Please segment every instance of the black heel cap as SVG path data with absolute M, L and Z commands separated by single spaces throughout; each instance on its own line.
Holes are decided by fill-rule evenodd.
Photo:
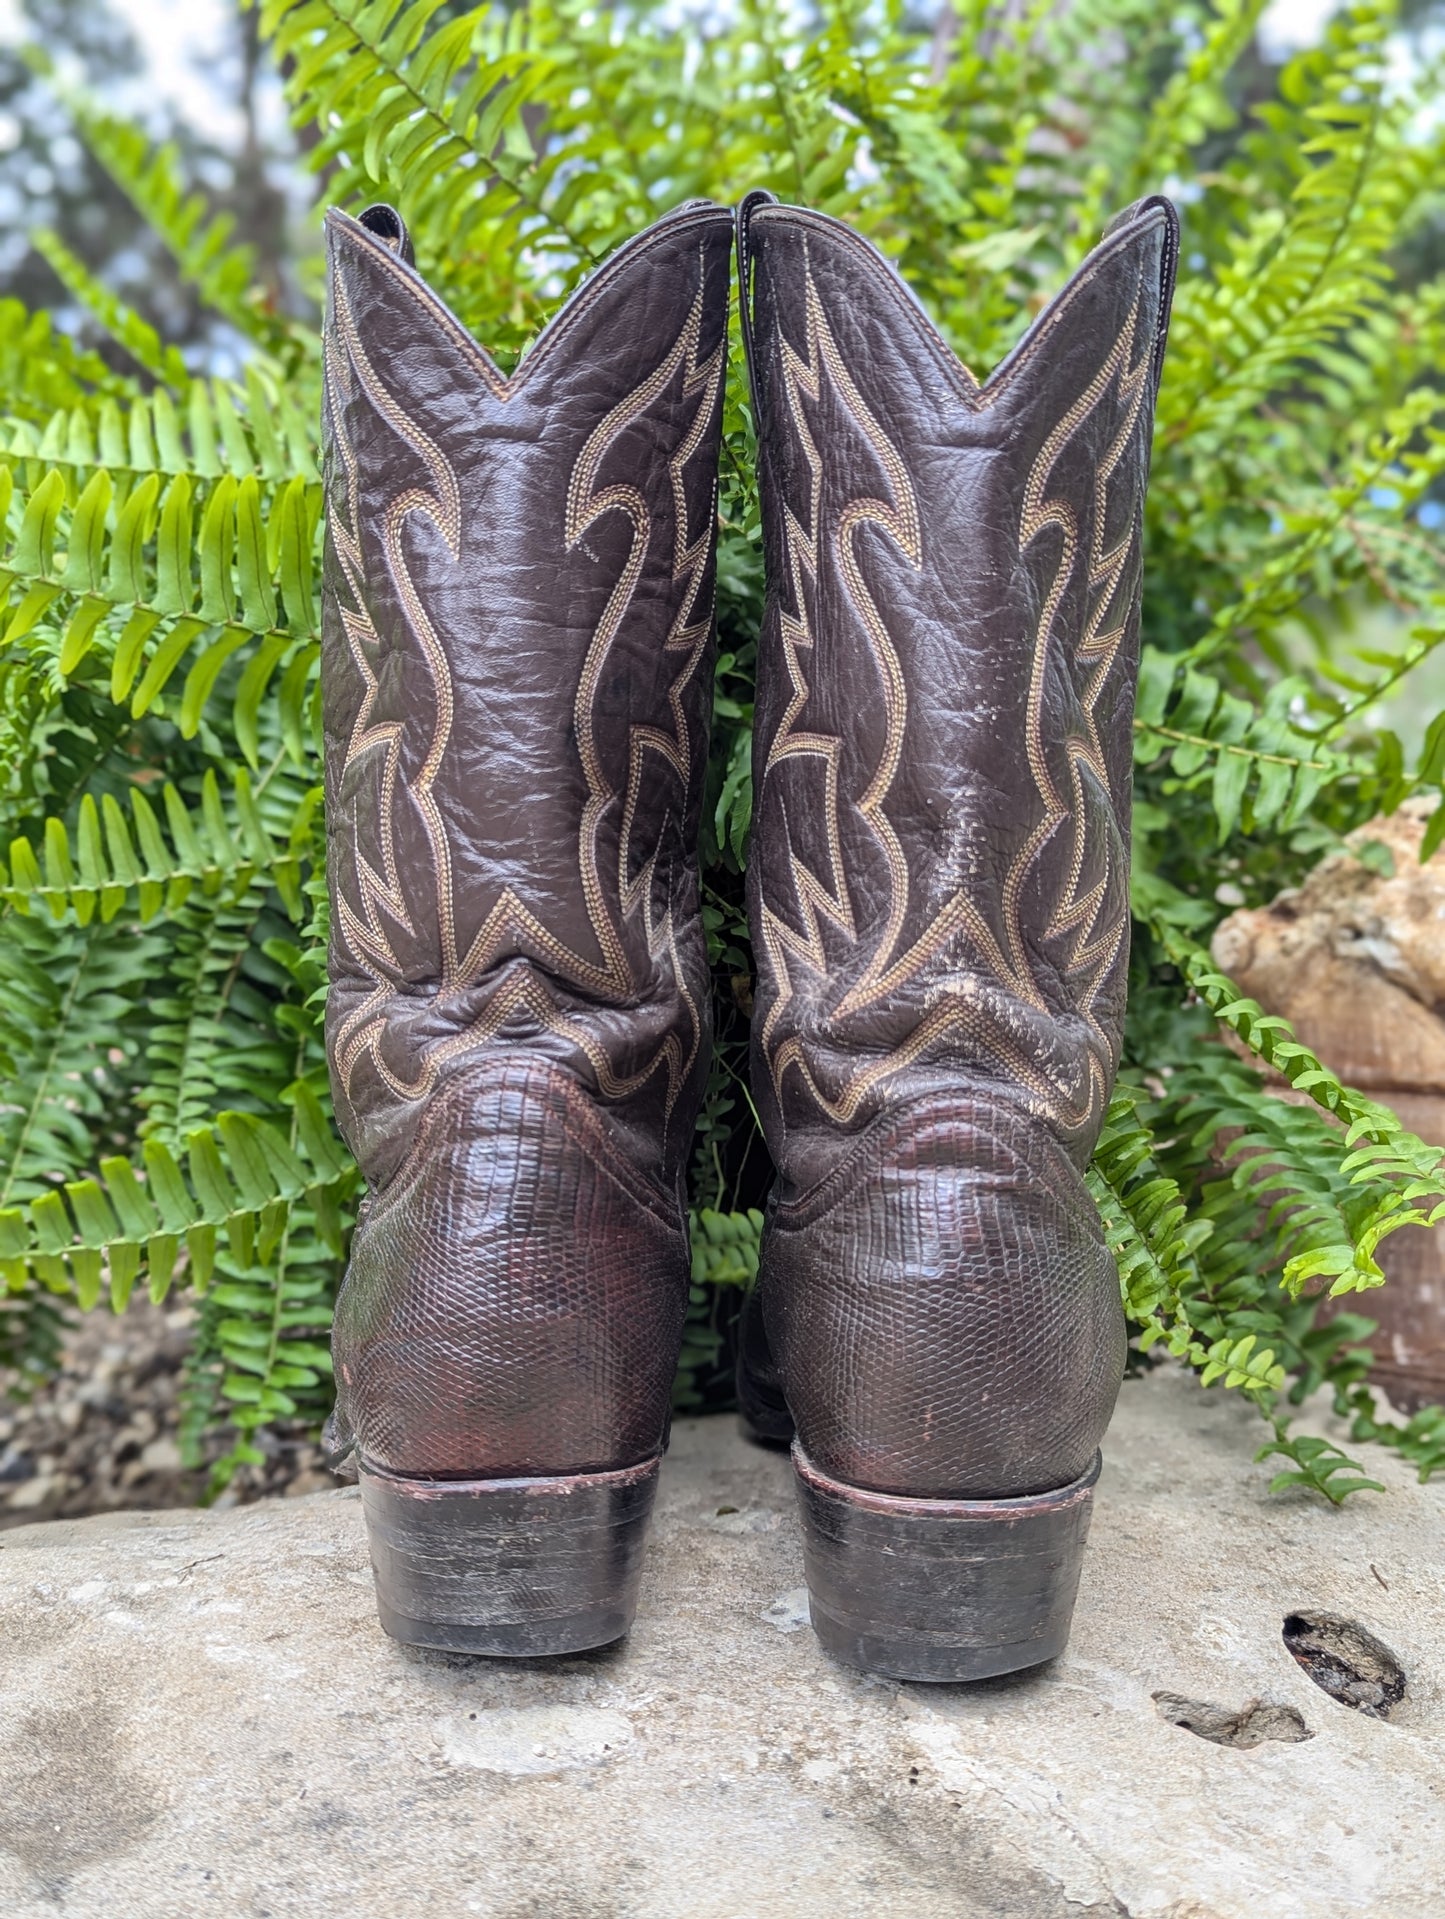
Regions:
M 656 1458 L 616 1472 L 537 1478 L 465 1481 L 403 1478 L 374 1470 L 361 1461 L 360 1479 L 381 1623 L 391 1636 L 407 1644 L 498 1657 L 532 1657 L 573 1653 L 609 1644 L 629 1631 L 636 1609 L 645 1540 L 661 1462 Z
M 806 1573 L 814 1631 L 829 1654 L 846 1665 L 898 1679 L 941 1683 L 978 1680 L 1032 1667 L 1061 1654 L 1068 1639 L 1100 1460 L 1069 1486 L 1037 1495 L 993 1501 L 907 1498 L 852 1488 L 823 1475 L 794 1444 L 795 1481 L 802 1513 Z

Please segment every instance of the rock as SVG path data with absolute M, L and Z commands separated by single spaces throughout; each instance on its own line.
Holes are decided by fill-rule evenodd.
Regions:
M 1072 1645 L 1053 1668 L 968 1689 L 896 1685 L 831 1666 L 806 1627 L 787 1459 L 744 1444 L 729 1420 L 680 1421 L 667 1463 L 638 1624 L 622 1648 L 554 1663 L 481 1661 L 400 1650 L 376 1628 L 359 1502 L 353 1489 L 216 1511 L 112 1515 L 19 1528 L 0 1536 L 0 1777 L 0 1910 L 13 1919 L 395 1919 L 404 1912 L 455 1919 L 1112 1919 L 1436 1919 L 1445 1828 L 1445 1488 L 1419 1485 L 1391 1456 L 1369 1455 L 1389 1494 L 1359 1494 L 1338 1512 L 1307 1495 L 1268 1496 L 1269 1466 L 1251 1463 L 1264 1428 L 1248 1408 L 1165 1367 L 1125 1386 L 1110 1438 Z M 1398 1662 L 1405 1690 L 1383 1719 L 1334 1696 L 1301 1656 L 1351 1667 L 1360 1647 Z
M 1329 854 L 1300 887 L 1283 892 L 1266 908 L 1236 911 L 1220 923 L 1211 942 L 1215 960 L 1251 995 L 1272 1010 L 1285 1009 L 1306 1043 L 1360 1090 L 1385 1094 L 1397 1090 L 1445 1096 L 1445 850 L 1421 865 L 1419 855 L 1431 803 L 1408 800 L 1395 815 L 1373 821 L 1350 837 L 1351 850 Z M 1354 855 L 1382 848 L 1391 872 Z
M 30 1477 L 20 1482 L 10 1494 L 7 1503 L 11 1510 L 29 1510 L 47 1503 L 59 1489 L 59 1482 L 53 1474 L 46 1470 L 40 1470 Z
M 32 1478 L 35 1471 L 34 1463 L 23 1453 L 11 1444 L 0 1453 L 0 1484 L 15 1484 Z
M 39 1518 L 71 1518 L 123 1507 L 192 1507 L 207 1490 L 209 1464 L 226 1449 L 227 1434 L 217 1430 L 206 1437 L 203 1458 L 187 1467 L 179 1443 L 181 1415 L 180 1388 L 197 1310 L 195 1301 L 163 1310 L 140 1295 L 118 1317 L 104 1307 L 78 1316 L 65 1331 L 58 1370 L 18 1401 L 0 1404 L 0 1529 Z M 287 1438 L 262 1463 L 245 1465 L 235 1479 L 233 1504 L 303 1483 L 309 1491 L 334 1483 L 320 1472 L 323 1456 L 303 1422 L 282 1426 Z M 37 1489 L 32 1473 L 44 1482 L 43 1493 Z
M 1302 1041 L 1344 1080 L 1393 1108 L 1407 1129 L 1445 1148 L 1445 849 L 1423 864 L 1418 857 L 1433 802 L 1414 800 L 1352 834 L 1348 850 L 1327 855 L 1299 888 L 1284 891 L 1266 908 L 1236 911 L 1219 924 L 1212 941 L 1213 958 L 1267 1012 L 1288 1017 Z M 1390 1282 L 1382 1291 L 1345 1299 L 1343 1307 L 1377 1320 L 1372 1378 L 1406 1411 L 1445 1400 L 1445 1228 L 1404 1227 L 1383 1241 L 1378 1256 Z M 1305 1099 L 1293 1093 L 1280 1081 L 1282 1096 Z
M 1153 1694 L 1160 1717 L 1214 1743 L 1249 1750 L 1269 1739 L 1297 1742 L 1313 1737 L 1297 1707 L 1249 1699 L 1238 1711 L 1209 1702 L 1193 1701 L 1166 1690 Z

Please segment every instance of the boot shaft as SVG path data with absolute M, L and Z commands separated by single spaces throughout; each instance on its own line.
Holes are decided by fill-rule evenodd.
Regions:
M 786 1191 L 812 1186 L 884 1108 L 970 1085 L 1044 1123 L 1081 1167 L 1097 1135 L 1118 1059 L 1127 969 L 1131 720 L 1138 647 L 1141 518 L 1154 402 L 1173 274 L 1176 223 L 1165 201 L 1145 201 L 1124 216 L 1008 358 L 981 386 L 957 360 L 880 254 L 839 222 L 754 197 L 742 209 L 739 238 L 757 409 L 769 597 L 760 649 L 750 893 L 758 972 L 754 1083 Z
M 686 1153 L 708 1060 L 708 981 L 694 852 L 710 702 L 716 467 L 725 353 L 731 223 L 723 210 L 696 205 L 669 216 L 601 267 L 506 378 L 411 267 L 402 223 L 387 209 L 330 215 L 325 422 L 328 529 L 322 657 L 333 934 L 328 1036 L 340 1121 L 370 1180 L 386 1180 L 402 1163 L 436 1087 L 490 1050 L 522 1048 L 569 1071 L 606 1103 L 635 1163 L 672 1182 Z

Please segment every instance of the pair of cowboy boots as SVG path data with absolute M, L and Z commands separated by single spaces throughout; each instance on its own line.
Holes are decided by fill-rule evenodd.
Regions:
M 844 1662 L 909 1679 L 974 1679 L 1047 1660 L 1066 1642 L 1103 1436 L 1126 1346 L 1116 1272 L 1083 1180 L 1116 1068 L 1125 995 L 1131 720 L 1138 642 L 1141 509 L 1177 241 L 1166 201 L 1131 207 L 984 385 L 959 363 L 882 257 L 843 224 L 753 193 L 735 219 L 744 337 L 757 418 L 768 593 L 759 649 L 749 901 L 756 961 L 753 1080 L 777 1174 L 743 1345 L 741 1402 L 760 1433 L 792 1434 L 814 1628 Z M 709 1063 L 709 979 L 695 846 L 708 743 L 717 468 L 735 218 L 719 206 L 685 205 L 620 250 L 576 294 L 507 377 L 414 271 L 404 226 L 390 209 L 331 216 L 325 431 L 329 525 L 323 663 L 332 944 L 327 1036 L 339 1121 L 369 1183 L 336 1316 L 336 1446 L 355 1454 L 384 1628 L 405 1642 L 492 1655 L 565 1653 L 612 1641 L 631 1623 L 688 1291 L 685 1169 Z

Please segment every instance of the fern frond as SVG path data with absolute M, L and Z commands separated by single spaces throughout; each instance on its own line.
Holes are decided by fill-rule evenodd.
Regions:
M 1335 1506 L 1342 1505 L 1349 1496 L 1362 1490 L 1387 1491 L 1381 1482 L 1364 1476 L 1358 1463 L 1331 1442 L 1321 1437 L 1306 1435 L 1291 1438 L 1285 1421 L 1276 1421 L 1274 1440 L 1262 1447 L 1254 1456 L 1257 1462 L 1280 1455 L 1292 1462 L 1290 1468 L 1277 1472 L 1270 1483 L 1269 1491 L 1310 1490 L 1318 1493 Z
M 1142 654 L 1135 723 L 1135 760 L 1146 765 L 1167 755 L 1169 768 L 1179 781 L 1187 781 L 1209 768 L 1211 797 L 1221 843 L 1233 833 L 1246 814 L 1250 831 L 1261 831 L 1278 821 L 1285 829 L 1295 825 L 1327 785 L 1367 770 L 1357 758 L 1334 751 L 1318 737 L 1293 724 L 1288 714 L 1304 683 L 1296 679 L 1278 681 L 1263 704 L 1247 701 L 1227 691 L 1219 681 L 1178 657 L 1147 647 Z
M 47 922 L 7 920 L 0 948 L 0 1060 L 5 1074 L 0 1102 L 0 1208 L 52 1193 L 54 1183 L 91 1161 L 124 1099 L 124 1084 L 110 1050 L 96 1047 L 96 1033 L 109 1034 L 124 1060 L 126 1028 L 152 976 L 161 949 L 153 937 L 137 933 L 100 938 L 98 927 L 58 928 Z
M 293 1138 L 252 1114 L 224 1111 L 211 1126 L 192 1129 L 180 1154 L 158 1139 L 146 1141 L 139 1165 L 123 1154 L 102 1159 L 99 1178 L 82 1175 L 21 1205 L 0 1204 L 0 1275 L 13 1291 L 33 1278 L 53 1290 L 73 1291 L 83 1309 L 95 1304 L 107 1272 L 114 1301 L 123 1306 L 140 1275 L 148 1271 L 152 1298 L 164 1298 L 183 1245 L 193 1285 L 203 1292 L 215 1269 L 218 1235 L 224 1234 L 234 1257 L 249 1265 L 259 1245 L 270 1252 L 302 1194 L 327 1222 L 334 1254 L 340 1250 L 339 1202 L 355 1174 L 332 1142 L 322 1108 L 310 1088 L 298 1085 L 293 1097 L 307 1102 L 307 1118 Z
M 242 747 L 255 763 L 255 710 L 276 668 L 315 647 L 313 563 L 320 503 L 318 491 L 298 476 L 267 502 L 254 473 L 239 480 L 226 473 L 204 490 L 181 472 L 164 487 L 154 471 L 119 500 L 107 469 L 97 467 L 73 502 L 64 470 L 52 467 L 11 502 L 12 470 L 0 464 L 0 518 L 9 509 L 21 522 L 0 576 L 13 603 L 5 612 L 0 648 L 14 647 L 38 631 L 53 632 L 54 666 L 60 681 L 109 663 L 110 698 L 139 718 L 153 709 L 172 713 L 184 738 L 192 738 L 229 659 L 243 652 L 263 662 L 236 692 Z M 178 700 L 167 692 L 184 663 L 188 667 Z
M 333 191 L 339 200 L 359 195 L 393 198 L 408 218 L 423 256 L 444 270 L 444 240 L 485 212 L 494 240 L 510 249 L 548 239 L 581 263 L 595 263 L 614 234 L 594 236 L 574 213 L 578 181 L 565 182 L 551 125 L 572 88 L 561 44 L 543 45 L 551 18 L 546 10 L 511 17 L 485 6 L 433 24 L 440 0 L 262 0 L 262 27 L 282 59 L 293 63 L 287 86 L 298 120 L 313 123 L 322 132 L 311 162 L 334 168 Z M 534 140 L 524 116 L 528 108 L 548 129 Z
M 184 391 L 190 380 L 184 361 L 177 348 L 164 346 L 154 328 L 140 318 L 94 276 L 74 252 L 53 231 L 41 229 L 31 233 L 31 243 L 46 261 L 69 293 L 136 362 L 139 367 L 178 391 Z
M 1318 562 L 1360 511 L 1363 503 L 1389 476 L 1396 504 L 1414 505 L 1445 471 L 1445 393 L 1424 385 L 1388 412 L 1382 425 L 1352 459 L 1337 484 L 1315 488 L 1307 505 L 1280 516 L 1280 540 L 1251 576 L 1240 583 L 1239 593 L 1216 613 L 1210 626 L 1191 649 L 1191 659 L 1201 663 L 1228 647 L 1239 647 L 1261 624 L 1275 624 L 1295 610 L 1308 593 L 1318 589 Z M 1362 575 L 1366 565 L 1354 541 L 1346 543 L 1344 574 Z M 1422 434 L 1429 434 L 1424 451 L 1417 450 Z
M 155 148 L 141 129 L 108 113 L 78 89 L 58 81 L 49 58 L 33 46 L 26 52 L 32 66 L 46 76 L 88 150 L 168 250 L 182 278 L 193 287 L 205 305 L 264 346 L 275 349 L 284 343 L 286 324 L 258 302 L 256 264 L 251 249 L 234 241 L 235 222 L 230 215 L 212 212 L 202 194 L 188 190 L 180 176 L 180 155 L 174 144 Z
M 227 472 L 285 486 L 297 477 L 310 484 L 317 482 L 315 410 L 299 405 L 292 385 L 253 363 L 247 370 L 243 387 L 221 380 L 189 380 L 184 413 L 177 408 L 168 391 L 128 398 L 123 406 L 112 392 L 100 393 L 52 413 L 42 421 L 0 416 L 0 458 L 42 462 L 65 469 L 71 485 L 82 488 L 97 465 L 106 468 L 119 483 L 156 475 L 186 474 L 205 480 Z
M 235 770 L 229 803 L 223 802 L 217 771 L 209 767 L 203 778 L 199 806 L 189 809 L 174 785 L 167 782 L 160 791 L 160 815 L 140 786 L 130 790 L 131 817 L 112 794 L 82 796 L 74 831 L 56 817 L 45 820 L 40 855 L 25 838 L 11 844 L 8 874 L 0 865 L 0 895 L 22 914 L 44 907 L 58 920 L 73 911 L 79 926 L 87 926 L 96 913 L 104 924 L 130 905 L 142 924 L 180 911 L 196 887 L 204 895 L 242 896 L 259 880 L 277 888 L 290 911 L 299 917 L 301 865 L 312 849 L 310 829 L 319 796 L 314 790 L 297 808 L 284 841 L 278 843 L 267 826 L 246 770 Z
M 20 420 L 48 420 L 56 410 L 76 405 L 98 391 L 113 393 L 123 385 L 97 354 L 82 349 L 57 327 L 48 313 L 30 312 L 17 298 L 0 299 L 0 392 L 4 397 L 5 410 Z
M 1219 0 L 1204 19 L 1198 42 L 1159 90 L 1149 110 L 1147 123 L 1123 181 L 1109 184 L 1118 201 L 1125 205 L 1153 190 L 1187 166 L 1189 154 L 1210 137 L 1235 124 L 1239 111 L 1231 82 L 1237 62 L 1253 40 L 1269 0 Z
M 243 1091 L 259 1094 L 258 1105 L 265 1106 L 267 1093 L 287 1084 L 296 1036 L 285 1036 L 273 1021 L 274 1003 L 248 992 L 247 971 L 267 966 L 261 951 L 267 905 L 265 887 L 252 885 L 236 899 L 198 900 L 179 918 L 164 978 L 152 995 L 146 1047 L 147 1083 L 139 1101 L 146 1116 L 140 1132 L 178 1148 L 198 1125 L 206 1123 L 227 1094 L 234 1101 Z
M 1196 1368 L 1205 1387 L 1218 1381 L 1269 1402 L 1287 1377 L 1274 1345 L 1261 1344 L 1258 1326 L 1234 1324 L 1205 1344 L 1199 1330 L 1213 1315 L 1195 1253 L 1214 1232 L 1210 1220 L 1191 1218 L 1179 1184 L 1160 1169 L 1155 1138 L 1137 1114 L 1140 1094 L 1126 1084 L 1115 1094 L 1087 1178 L 1104 1227 L 1105 1239 L 1118 1264 L 1126 1315 L 1141 1330 L 1141 1351 L 1163 1341 L 1170 1352 Z
M 1297 1039 L 1287 1019 L 1265 1015 L 1257 1003 L 1242 996 L 1206 953 L 1160 913 L 1152 917 L 1150 930 L 1203 1005 L 1259 1059 L 1338 1123 L 1329 1127 L 1306 1109 L 1277 1099 L 1241 1100 L 1221 1082 L 1222 1099 L 1213 1088 L 1194 1088 L 1185 1110 L 1211 1139 L 1227 1128 L 1242 1127 L 1230 1148 L 1232 1189 L 1247 1196 L 1256 1215 L 1262 1201 L 1274 1240 L 1288 1253 L 1281 1283 L 1296 1298 L 1307 1283 L 1328 1276 L 1331 1296 L 1378 1286 L 1385 1280 L 1374 1254 L 1383 1238 L 1405 1225 L 1433 1225 L 1445 1218 L 1445 1172 L 1441 1151 L 1408 1132 L 1390 1109 L 1351 1090 Z
M 1311 355 L 1327 347 L 1377 303 L 1390 273 L 1389 250 L 1408 209 L 1431 185 L 1432 154 L 1408 141 L 1409 102 L 1390 96 L 1387 85 L 1392 8 L 1366 2 L 1332 22 L 1322 46 L 1299 57 L 1283 75 L 1282 100 L 1261 112 L 1269 133 L 1246 143 L 1243 151 L 1258 165 L 1276 165 L 1290 183 L 1287 203 L 1272 203 L 1240 221 L 1212 277 L 1185 281 L 1176 302 L 1169 375 L 1160 398 L 1160 434 L 1167 445 L 1187 434 L 1195 459 L 1218 450 L 1244 410 L 1254 407 Z
M 293 1205 L 278 1230 L 257 1239 L 252 1261 L 220 1253 L 215 1276 L 202 1303 L 200 1335 L 187 1374 L 181 1427 L 183 1449 L 199 1464 L 201 1434 L 223 1421 L 237 1434 L 235 1444 L 212 1468 L 211 1491 L 220 1492 L 240 1464 L 261 1464 L 265 1456 L 253 1439 L 259 1429 L 301 1418 L 316 1425 L 330 1407 L 331 1360 L 328 1339 L 336 1283 L 337 1251 L 330 1228 L 322 1224 L 317 1207 L 305 1201 Z
M 19 1292 L 8 1290 L 0 1293 L 0 1367 L 5 1374 L 7 1395 L 22 1402 L 58 1371 L 61 1362 L 64 1336 L 69 1326 L 64 1304 L 49 1292 L 33 1289 Z
M 724 1213 L 704 1208 L 691 1214 L 692 1278 L 695 1285 L 751 1285 L 757 1278 L 763 1215 L 757 1209 L 741 1212 Z

